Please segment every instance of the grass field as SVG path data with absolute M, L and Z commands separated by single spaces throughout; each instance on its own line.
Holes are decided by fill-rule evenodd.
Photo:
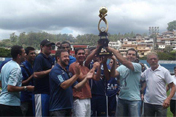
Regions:
M 170 107 L 168 107 L 167 110 L 167 117 L 173 117 L 173 115 L 170 111 Z M 169 90 L 167 93 L 167 96 L 170 92 Z
M 170 111 L 170 106 L 167 110 L 167 117 L 173 117 L 173 115 Z

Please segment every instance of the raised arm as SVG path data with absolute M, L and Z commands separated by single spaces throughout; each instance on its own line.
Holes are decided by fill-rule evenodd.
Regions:
M 98 44 L 96 48 L 97 49 L 95 49 L 90 53 L 86 59 L 85 64 L 86 67 L 88 67 L 91 61 L 92 61 L 96 54 L 98 50 L 101 45 Z
M 117 72 L 116 69 L 116 57 L 114 56 L 112 56 L 113 64 L 111 68 L 110 75 L 110 77 L 117 77 L 119 74 L 118 70 Z
M 93 80 L 99 81 L 98 80 L 100 79 L 101 75 L 101 67 L 100 62 L 96 62 L 93 64 L 93 68 L 92 68 L 94 71 L 97 70 L 96 74 L 93 76 Z
M 134 71 L 134 68 L 132 62 L 127 60 L 120 54 L 118 50 L 115 49 L 110 47 L 107 47 L 108 50 L 113 53 L 120 62 L 120 63 L 124 65 L 128 68 Z
M 107 61 L 107 57 L 101 59 L 104 59 L 102 61 L 104 70 L 103 71 L 105 77 L 107 81 L 108 80 L 110 79 L 110 73 L 107 66 L 106 61 Z

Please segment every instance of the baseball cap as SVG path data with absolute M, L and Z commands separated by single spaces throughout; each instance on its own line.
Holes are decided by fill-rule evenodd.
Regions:
M 47 45 L 54 45 L 56 44 L 52 42 L 51 43 L 49 39 L 44 39 L 46 40 L 41 41 L 40 45 L 44 46 Z

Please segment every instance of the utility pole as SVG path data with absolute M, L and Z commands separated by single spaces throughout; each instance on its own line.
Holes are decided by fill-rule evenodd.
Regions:
M 149 27 L 149 34 L 151 38 L 152 36 L 153 40 L 153 50 L 155 51 L 157 48 L 157 36 L 159 33 L 159 27 Z

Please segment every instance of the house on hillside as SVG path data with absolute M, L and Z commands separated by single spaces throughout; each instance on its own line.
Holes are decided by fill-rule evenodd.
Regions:
M 121 44 L 123 45 L 119 48 L 119 52 L 123 55 L 121 56 L 126 57 L 126 53 L 128 49 L 132 48 L 136 49 L 137 45 L 133 44 Z
M 118 49 L 121 47 L 121 42 L 119 41 L 115 41 L 117 42 L 110 41 L 108 44 L 108 46 L 113 48 Z
M 147 44 L 143 43 L 144 44 L 138 44 L 136 48 L 136 49 L 138 52 L 139 57 L 143 57 L 146 56 L 150 51 L 151 53 L 152 47 L 148 47 Z

